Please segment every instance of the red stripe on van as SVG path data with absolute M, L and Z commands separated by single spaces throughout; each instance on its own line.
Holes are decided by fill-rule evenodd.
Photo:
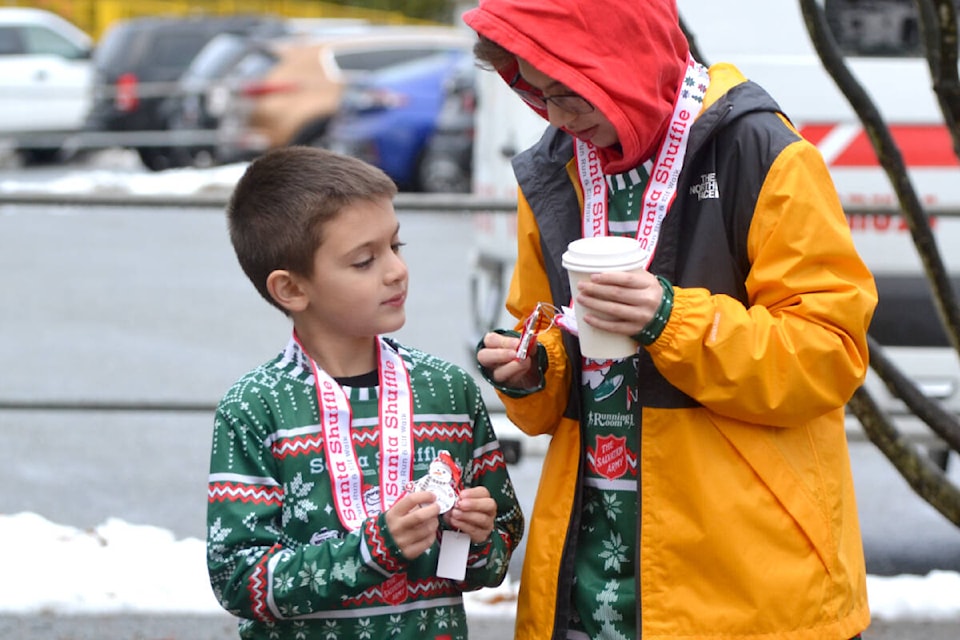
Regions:
M 946 127 L 942 125 L 892 125 L 890 129 L 891 135 L 899 147 L 905 163 L 911 167 L 960 167 L 960 161 L 954 152 L 950 135 Z M 830 164 L 834 167 L 877 167 L 879 163 L 869 140 L 865 132 L 861 132 Z M 816 145 L 832 130 L 833 125 L 818 124 L 803 126 L 800 130 L 801 134 Z
M 802 136 L 814 145 L 819 145 L 820 141 L 837 125 L 831 124 L 811 124 L 802 126 L 798 129 Z

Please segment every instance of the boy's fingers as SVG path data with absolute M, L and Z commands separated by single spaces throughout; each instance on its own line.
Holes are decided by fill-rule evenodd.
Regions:
M 409 512 L 418 508 L 430 505 L 436 501 L 436 496 L 428 491 L 416 491 L 418 492 L 408 493 L 401 497 L 395 505 L 399 507 L 404 513 Z

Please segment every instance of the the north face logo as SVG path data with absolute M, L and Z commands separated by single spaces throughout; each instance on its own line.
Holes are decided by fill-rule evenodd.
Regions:
M 719 199 L 719 191 L 715 172 L 707 173 L 702 175 L 700 183 L 691 187 L 690 192 L 691 195 L 697 195 L 699 201 L 706 199 Z

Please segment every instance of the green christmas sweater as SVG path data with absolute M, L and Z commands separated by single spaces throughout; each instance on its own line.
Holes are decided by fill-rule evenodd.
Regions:
M 399 352 L 408 370 L 413 400 L 413 478 L 422 477 L 439 451 L 447 450 L 462 468 L 464 486 L 486 486 L 498 507 L 492 538 L 480 545 L 471 544 L 464 581 L 436 577 L 439 542 L 413 562 L 403 558 L 381 514 L 368 516 L 357 531 L 347 531 L 338 518 L 324 452 L 315 384 L 309 358 L 292 339 L 280 355 L 240 378 L 222 398 L 215 415 L 208 494 L 207 562 L 212 588 L 223 608 L 240 618 L 239 635 L 245 639 L 343 640 L 348 639 L 454 639 L 468 636 L 461 592 L 502 583 L 512 553 L 522 537 L 524 522 L 503 456 L 475 381 L 460 367 L 388 340 Z M 377 378 L 340 380 L 352 410 L 351 437 L 366 487 L 378 487 L 379 448 Z

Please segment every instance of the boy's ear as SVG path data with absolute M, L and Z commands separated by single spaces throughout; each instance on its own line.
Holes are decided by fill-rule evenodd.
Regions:
M 275 270 L 269 274 L 266 283 L 267 289 L 274 300 L 281 306 L 289 312 L 301 312 L 308 306 L 308 299 L 299 283 L 299 279 L 286 270 Z

